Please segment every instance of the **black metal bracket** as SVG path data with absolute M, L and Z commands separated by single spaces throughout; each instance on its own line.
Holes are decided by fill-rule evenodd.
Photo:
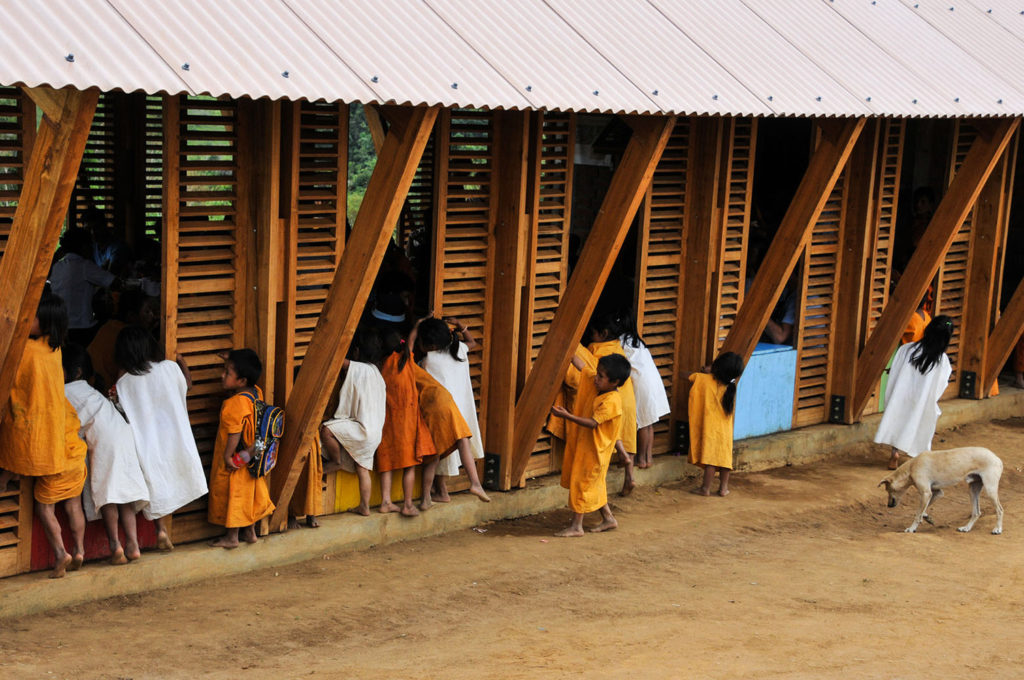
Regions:
M 843 395 L 832 395 L 831 398 L 829 412 L 829 423 L 843 423 L 846 403 L 846 397 Z
M 689 451 L 689 422 L 680 420 L 676 422 L 675 442 L 676 450 L 683 454 L 687 454 Z
M 961 374 L 961 380 L 959 392 L 959 397 L 971 399 L 977 398 L 975 395 L 977 376 L 976 372 L 972 371 L 963 371 Z
M 500 490 L 500 482 L 501 456 L 497 454 L 485 452 L 484 461 L 484 467 L 482 483 L 485 489 L 492 491 L 496 491 Z

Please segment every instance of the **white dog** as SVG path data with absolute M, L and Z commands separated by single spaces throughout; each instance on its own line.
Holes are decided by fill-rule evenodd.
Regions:
M 996 525 L 991 534 L 1002 534 L 1003 509 L 998 498 L 998 484 L 1003 468 L 1002 461 L 990 450 L 979 447 L 965 447 L 948 450 L 924 452 L 902 465 L 883 479 L 878 486 L 885 486 L 889 496 L 888 507 L 895 507 L 907 489 L 913 486 L 917 488 L 921 497 L 920 509 L 914 521 L 905 531 L 914 533 L 922 520 L 934 524 L 927 513 L 931 504 L 943 495 L 942 489 L 964 481 L 968 482 L 972 503 L 972 514 L 966 525 L 957 528 L 961 532 L 969 532 L 981 514 L 979 496 L 983 487 L 994 504 L 996 515 Z

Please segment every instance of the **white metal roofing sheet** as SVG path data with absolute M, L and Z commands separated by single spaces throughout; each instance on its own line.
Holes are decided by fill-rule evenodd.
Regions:
M 723 2 L 719 0 L 651 0 L 680 30 L 711 54 L 737 79 L 747 84 L 769 106 L 781 115 L 871 115 L 875 113 L 867 104 L 847 90 L 789 42 L 772 27 L 739 1 Z
M 540 0 L 490 1 L 469 3 L 464 0 L 424 0 L 535 107 L 562 110 L 581 110 L 617 113 L 662 113 L 660 106 L 595 50 L 567 23 Z
M 321 39 L 377 94 L 380 102 L 499 108 L 528 108 L 532 105 L 429 7 L 421 1 L 383 0 L 368 3 L 363 0 L 346 0 L 330 3 L 319 0 L 284 0 Z
M 757 97 L 742 83 L 735 79 L 708 54 L 665 18 L 656 7 L 646 2 L 623 2 L 619 0 L 544 0 L 591 45 L 645 92 L 649 93 L 664 110 L 674 113 L 687 114 L 719 113 L 724 109 L 743 115 L 771 115 L 774 111 Z
M 0 0 L 0 84 L 22 83 L 29 86 L 46 84 L 56 87 L 73 86 L 79 89 L 98 87 L 103 90 L 188 91 L 187 86 L 140 37 L 133 26 L 127 22 L 104 0 L 50 0 L 35 2 L 20 0 Z
M 792 0 L 743 0 L 748 7 L 788 40 L 809 59 L 814 62 L 874 112 L 904 116 L 920 114 L 920 106 L 911 103 L 915 96 L 929 109 L 945 103 L 918 77 L 861 32 L 845 18 L 833 10 L 827 0 L 817 0 L 803 3 L 800 12 L 793 12 Z M 856 59 L 851 61 L 850 54 L 856 54 Z M 954 104 L 953 108 L 965 113 Z
M 912 116 L 1017 115 L 1024 113 L 1024 0 L 540 0 L 0 0 L 0 83 L 219 95 L 499 108 L 540 108 L 597 112 L 741 115 Z
M 311 32 L 281 0 L 175 0 L 167 2 L 152 2 L 145 0 L 109 0 L 137 29 L 143 37 L 180 75 L 194 91 L 215 95 L 284 97 L 334 100 L 341 99 L 375 100 L 375 94 Z
M 1024 99 L 1005 81 L 990 74 L 981 64 L 916 14 L 914 8 L 905 6 L 898 0 L 834 0 L 829 3 L 840 13 L 909 69 L 916 73 L 936 92 L 944 98 L 945 104 L 925 107 L 923 93 L 914 96 L 921 109 L 920 116 L 950 116 L 951 103 L 960 105 L 967 115 L 1005 115 L 1013 111 L 1024 111 Z

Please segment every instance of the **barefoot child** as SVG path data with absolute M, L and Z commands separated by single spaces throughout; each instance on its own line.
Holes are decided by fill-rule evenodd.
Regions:
M 619 318 L 619 339 L 625 355 L 631 365 L 631 381 L 635 390 L 636 408 L 637 444 L 638 448 L 636 464 L 640 469 L 651 467 L 654 431 L 652 426 L 671 411 L 663 380 L 648 348 L 637 332 L 635 322 L 631 316 L 623 314 Z
M 619 450 L 624 468 L 624 480 L 620 495 L 628 496 L 636 485 L 633 477 L 634 455 L 637 451 L 637 414 L 635 393 L 632 380 L 628 376 L 619 390 L 623 407 L 621 430 L 619 436 L 622 446 Z M 622 324 L 614 314 L 607 314 L 595 319 L 591 325 L 591 342 L 588 349 L 596 360 L 611 354 L 617 354 L 625 357 L 625 352 L 618 339 L 622 329 Z M 589 398 L 593 388 L 591 381 L 583 380 L 580 385 L 579 392 Z M 585 398 L 578 395 L 577 399 Z
M 372 486 L 371 474 L 377 449 L 381 442 L 387 405 L 387 387 L 376 364 L 380 361 L 382 350 L 379 334 L 375 328 L 359 327 L 354 334 L 348 354 L 343 364 L 343 376 L 338 396 L 338 404 L 333 418 L 323 423 L 320 430 L 320 438 L 327 462 L 323 470 L 328 473 L 340 469 L 357 475 L 361 503 L 351 511 L 363 516 L 370 516 L 369 506 Z
M 483 458 L 483 444 L 477 417 L 475 399 L 467 360 L 468 352 L 478 346 L 469 330 L 454 318 L 444 319 L 428 318 L 421 321 L 417 329 L 416 339 L 419 350 L 423 353 L 422 368 L 446 390 L 468 428 L 469 436 L 458 438 L 454 444 L 458 454 L 450 452 L 442 457 L 437 469 L 434 487 L 436 494 L 432 499 L 444 502 L 450 501 L 445 477 L 458 475 L 460 463 L 466 471 L 470 484 L 469 492 L 485 502 L 490 501 L 480 482 L 475 460 Z M 431 418 L 427 416 L 427 408 L 420 403 L 429 427 Z M 435 435 L 435 447 L 441 451 L 448 447 L 439 444 Z M 456 325 L 456 334 L 450 330 L 448 323 Z M 421 401 L 425 394 L 421 391 Z M 431 427 L 432 435 L 436 429 Z M 460 335 L 466 342 L 459 340 Z
M 136 513 L 149 505 L 149 495 L 130 427 L 113 403 L 90 385 L 88 381 L 92 376 L 90 356 L 80 345 L 71 344 L 63 348 L 63 363 L 65 379 L 65 395 L 76 411 L 81 424 L 80 435 L 88 445 L 89 463 L 89 475 L 83 498 L 86 519 L 92 521 L 102 517 L 107 533 L 111 554 L 110 563 L 116 565 L 125 564 L 140 557 L 140 550 L 137 534 Z M 119 521 L 126 537 L 123 547 L 119 536 Z
M 720 481 L 718 495 L 725 497 L 729 493 L 728 484 L 732 466 L 734 410 L 737 380 L 744 370 L 742 358 L 737 353 L 727 352 L 718 356 L 711 365 L 709 373 L 694 373 L 688 378 L 692 384 L 689 395 L 688 409 L 690 442 L 689 463 L 703 467 L 704 472 L 702 486 L 693 491 L 699 495 L 708 496 L 717 469 Z
M 224 536 L 211 542 L 211 546 L 233 549 L 239 546 L 239 538 L 250 544 L 258 542 L 255 523 L 274 512 L 275 505 L 271 502 L 266 477 L 253 477 L 246 465 L 251 457 L 249 450 L 255 442 L 256 423 L 253 402 L 245 393 L 249 393 L 256 399 L 262 399 L 262 391 L 256 384 L 262 372 L 262 362 L 251 348 L 230 351 L 225 361 L 222 376 L 222 387 L 233 395 L 223 402 L 211 465 L 209 491 L 208 522 L 226 527 Z
M 143 516 L 154 521 L 157 532 L 157 545 L 160 550 L 172 550 L 173 546 L 164 517 L 207 493 L 207 483 L 189 421 L 186 394 L 191 382 L 184 359 L 155 361 L 156 350 L 154 341 L 149 331 L 137 326 L 128 326 L 120 332 L 116 341 L 115 354 L 121 374 L 116 383 L 116 394 L 130 425 L 149 492 L 150 504 Z
M 60 297 L 44 293 L 37 310 L 3 415 L 0 431 L 0 492 L 16 475 L 35 478 L 34 494 L 36 512 L 55 555 L 55 565 L 50 578 L 61 578 L 67 570 L 77 570 L 84 560 L 84 539 L 85 523 L 81 502 L 81 493 L 86 480 L 86 446 L 78 436 L 79 423 L 74 411 L 64 395 L 61 346 L 67 333 L 67 311 Z M 69 555 L 65 548 L 55 509 L 56 503 L 62 503 L 67 515 L 74 543 L 73 552 Z
M 582 372 L 580 394 L 584 383 L 591 382 L 595 388 L 593 396 L 576 400 L 576 415 L 560 406 L 553 406 L 551 414 L 573 423 L 576 427 L 568 428 L 561 483 L 563 487 L 569 489 L 569 503 L 573 516 L 570 526 L 555 535 L 563 537 L 576 537 L 584 535 L 582 523 L 585 513 L 598 510 L 602 517 L 602 522 L 590 531 L 598 532 L 616 529 L 617 524 L 607 500 L 606 474 L 613 450 L 622 446 L 619 440 L 623 410 L 620 388 L 630 376 L 630 364 L 621 354 L 609 354 L 598 360 L 596 373 L 579 358 L 574 358 L 574 365 Z
M 413 503 L 416 466 L 431 459 L 436 467 L 437 453 L 430 434 L 421 413 L 414 366 L 408 347 L 397 328 L 386 326 L 380 328 L 385 359 L 380 370 L 386 385 L 386 417 L 382 432 L 382 439 L 377 451 L 376 461 L 380 475 L 382 498 L 380 513 L 400 512 L 404 516 L 410 517 L 418 515 L 419 511 Z M 401 507 L 394 504 L 391 499 L 393 473 L 397 470 L 402 470 L 403 503 Z

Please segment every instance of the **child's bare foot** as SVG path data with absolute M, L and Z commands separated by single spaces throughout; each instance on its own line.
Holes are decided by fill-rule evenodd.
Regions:
M 470 486 L 469 492 L 473 495 L 477 497 L 484 502 L 490 502 L 491 500 L 483 488 L 484 487 L 477 485 L 479 486 Z
M 442 503 L 448 503 L 452 500 L 450 496 L 446 491 L 442 494 L 437 492 L 432 491 L 430 495 L 431 500 L 435 502 Z
M 604 520 L 598 525 L 589 530 L 594 533 L 598 533 L 613 530 L 618 527 L 617 521 L 613 518 L 609 518 Z
M 581 537 L 585 535 L 584 531 L 581 529 L 576 529 L 573 525 L 554 534 L 554 536 L 559 537 Z
M 419 515 L 420 511 L 410 502 L 404 503 L 400 510 L 400 515 L 407 517 L 414 517 Z
M 348 510 L 349 513 L 355 514 L 366 517 L 370 515 L 370 511 L 368 506 L 364 505 L 359 505 Z M 385 512 L 382 505 L 381 512 Z M 390 510 L 386 512 L 394 512 L 394 510 Z
M 258 537 L 255 530 L 253 526 L 249 526 L 244 528 L 240 533 L 240 538 L 247 543 L 252 544 L 256 543 L 258 541 Z
M 209 542 L 210 547 L 220 547 L 229 550 L 237 548 L 239 545 L 238 539 L 231 540 L 226 535 Z
M 109 560 L 110 565 L 123 565 L 128 563 L 128 558 L 126 557 L 124 549 L 119 545 L 114 551 Z
M 306 515 L 306 526 L 310 528 L 319 528 L 320 524 L 316 516 L 314 515 Z M 367 507 L 365 510 L 365 515 L 369 515 L 369 511 Z
M 710 496 L 710 490 L 702 487 L 698 487 L 691 490 L 690 493 L 701 496 L 706 496 L 704 497 Z
M 730 492 L 728 488 L 720 487 L 717 493 L 720 497 L 724 497 L 728 495 Z
M 66 553 L 62 558 L 58 558 L 53 570 L 49 576 L 52 579 L 63 578 L 72 561 L 72 557 Z
M 399 512 L 400 508 L 394 503 L 389 501 L 389 502 L 381 504 L 379 508 L 379 513 L 390 513 Z
M 124 548 L 125 557 L 130 561 L 138 560 L 141 556 L 141 552 L 137 542 L 126 541 Z
M 424 512 L 428 510 L 433 506 L 433 502 L 430 497 L 432 495 L 428 493 L 423 497 L 419 506 L 419 510 Z
M 620 496 L 625 497 L 629 496 L 636 487 L 636 482 L 632 480 L 624 480 L 623 486 L 619 494 Z
M 68 567 L 67 566 L 68 571 L 76 571 L 80 569 L 84 562 L 84 553 L 77 553 L 72 556 L 71 562 Z
M 174 546 L 169 536 L 166 531 L 158 533 L 157 538 L 157 549 L 163 551 L 170 551 L 174 549 Z
M 296 516 L 288 515 L 287 528 L 289 530 L 296 530 L 302 527 L 299 524 Z

